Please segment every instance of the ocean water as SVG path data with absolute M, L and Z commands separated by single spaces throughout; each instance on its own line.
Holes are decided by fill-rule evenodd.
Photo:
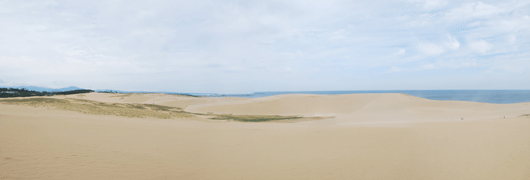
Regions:
M 517 103 L 530 102 L 530 90 L 367 90 L 363 91 L 296 91 L 274 92 L 258 92 L 250 94 L 200 94 L 200 96 L 221 97 L 240 97 L 253 98 L 262 97 L 285 94 L 308 94 L 327 95 L 350 94 L 361 94 L 384 93 L 401 93 L 433 100 L 451 100 L 464 101 L 479 102 L 501 104 Z

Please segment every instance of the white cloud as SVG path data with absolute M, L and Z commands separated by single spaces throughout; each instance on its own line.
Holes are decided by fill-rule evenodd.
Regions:
M 489 17 L 494 15 L 498 15 L 500 13 L 508 11 L 497 6 L 492 5 L 481 2 L 473 2 L 471 3 L 467 3 L 452 9 L 445 13 L 445 18 L 447 18 L 451 20 L 458 20 L 460 21 L 468 19 L 483 18 L 489 18 Z
M 409 2 L 415 3 L 422 7 L 423 9 L 427 10 L 431 10 L 440 8 L 445 6 L 449 3 L 445 0 L 413 0 Z
M 308 79 L 323 78 L 339 77 L 336 84 L 350 84 L 350 77 L 372 77 L 368 82 L 383 82 L 385 77 L 370 75 L 380 73 L 397 72 L 401 74 L 419 69 L 423 71 L 475 67 L 479 66 L 496 72 L 506 71 L 494 67 L 501 61 L 507 67 L 525 67 L 529 65 L 528 61 L 507 61 L 507 59 L 528 59 L 530 28 L 530 2 L 517 0 L 497 2 L 485 1 L 454 1 L 436 0 L 399 2 L 395 1 L 369 1 L 361 3 L 352 1 L 336 0 L 323 2 L 290 0 L 286 1 L 156 1 L 148 3 L 144 1 L 73 1 L 52 0 L 48 1 L 1 1 L 0 12 L 0 77 L 5 81 L 35 84 L 51 84 L 56 81 L 58 86 L 71 86 L 140 90 L 165 90 L 187 92 L 232 92 L 255 90 L 287 90 L 287 85 L 296 82 L 300 89 L 322 88 Z M 467 59 L 475 59 L 474 64 Z
M 491 49 L 492 49 L 492 44 L 489 43 L 484 40 L 478 40 L 480 41 L 476 41 L 469 43 L 469 47 L 474 51 L 482 54 L 486 54 L 487 51 Z
M 451 50 L 457 50 L 460 46 L 460 42 L 454 37 L 448 34 L 447 35 L 447 39 L 444 43 L 446 48 L 450 49 Z
M 430 42 L 419 42 L 418 47 L 423 53 L 430 56 L 435 55 L 439 55 L 445 52 L 457 50 L 460 46 L 460 42 L 454 37 L 448 34 L 444 38 L 440 39 L 440 41 L 436 43 Z
M 425 70 L 435 69 L 437 67 L 433 64 L 427 64 L 420 67 L 421 68 L 416 69 L 416 71 L 420 71 Z
M 384 73 L 389 73 L 400 72 L 404 70 L 400 68 L 395 66 L 392 66 L 389 70 Z
M 511 35 L 507 37 L 507 42 L 510 44 L 514 44 L 515 43 L 517 38 L 516 37 L 515 35 Z
M 427 64 L 422 65 L 412 70 L 417 71 L 421 71 L 435 69 L 441 69 L 445 68 L 450 69 L 456 69 L 463 68 L 476 67 L 477 63 L 476 59 L 461 59 L 457 60 L 442 60 Z
M 15 82 L 11 82 L 5 81 L 0 79 L 0 87 L 13 87 L 22 86 L 26 86 L 29 84 Z
M 426 9 L 430 10 L 445 6 L 447 3 L 447 1 L 443 0 L 426 0 L 423 6 Z
M 426 42 L 422 42 L 420 43 L 419 44 L 419 49 L 424 53 L 428 55 L 439 55 L 445 52 L 445 48 L 439 45 L 432 43 Z

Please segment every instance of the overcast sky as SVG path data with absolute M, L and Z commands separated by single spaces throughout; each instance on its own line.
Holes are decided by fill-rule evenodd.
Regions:
M 503 1 L 448 1 L 442 0 L 426 1 L 418 0 L 400 1 L 319 1 L 297 0 L 265 1 L 202 1 L 198 0 L 188 1 L 43 1 L 0 0 L 0 86 L 31 85 L 50 87 L 78 86 L 83 88 L 100 89 L 219 93 L 247 93 L 257 91 L 348 90 L 465 89 L 530 89 L 530 0 Z

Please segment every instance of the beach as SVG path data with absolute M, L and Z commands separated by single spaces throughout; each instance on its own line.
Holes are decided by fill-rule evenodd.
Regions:
M 369 94 L 323 95 L 292 94 L 257 98 L 238 98 L 234 97 L 216 98 L 195 97 L 159 94 L 131 94 L 89 93 L 80 95 L 54 96 L 50 98 L 79 102 L 100 102 L 122 108 L 121 104 L 144 104 L 159 107 L 173 107 L 179 109 L 167 113 L 186 113 L 190 116 L 164 116 L 150 112 L 144 117 L 129 117 L 81 110 L 77 109 L 42 105 L 34 106 L 0 103 L 0 179 L 224 179 L 441 179 L 530 179 L 530 115 L 530 103 L 497 104 L 457 101 L 437 101 L 401 94 Z M 277 120 L 262 122 L 241 122 L 234 120 L 216 120 L 209 117 L 216 114 L 239 115 L 301 117 L 293 120 Z

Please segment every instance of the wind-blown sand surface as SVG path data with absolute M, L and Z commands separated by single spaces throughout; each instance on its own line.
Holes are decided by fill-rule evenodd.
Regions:
M 213 120 L 202 117 L 194 119 L 163 119 L 94 115 L 42 107 L 32 107 L 0 104 L 0 179 L 212 179 L 434 179 L 530 179 L 530 117 L 521 115 L 530 113 L 530 103 L 506 104 L 505 105 L 454 101 L 437 101 L 399 94 L 307 95 L 284 95 L 254 99 L 238 98 L 201 98 L 156 94 L 139 94 L 121 95 L 101 93 L 92 93 L 83 95 L 56 96 L 52 98 L 74 98 L 114 103 L 145 103 L 179 107 L 189 112 L 223 114 L 260 115 L 289 115 L 309 117 L 328 117 L 320 120 L 307 120 L 290 123 L 279 121 L 254 123 Z

